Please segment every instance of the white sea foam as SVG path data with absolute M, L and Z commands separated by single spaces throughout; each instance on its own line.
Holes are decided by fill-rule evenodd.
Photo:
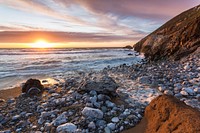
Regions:
M 0 49 L 0 89 L 9 87 L 13 85 L 17 82 L 33 76 L 37 77 L 39 75 L 45 77 L 49 77 L 61 75 L 61 76 L 76 71 L 83 71 L 100 70 L 107 66 L 117 66 L 124 63 L 129 64 L 133 64 L 141 60 L 142 56 L 137 56 L 133 50 L 121 49 L 49 49 L 45 50 L 31 49 Z M 128 56 L 129 52 L 133 54 L 132 56 Z M 14 82 L 10 79 L 15 79 Z

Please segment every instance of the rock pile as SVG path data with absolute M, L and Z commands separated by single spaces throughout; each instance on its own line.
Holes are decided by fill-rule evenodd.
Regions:
M 44 90 L 43 96 L 36 96 L 30 97 L 24 94 L 22 94 L 18 97 L 7 102 L 1 109 L 0 114 L 1 114 L 0 121 L 0 128 L 5 131 L 9 128 L 9 132 L 32 132 L 30 131 L 39 132 L 78 132 L 82 133 L 93 132 L 107 133 L 114 132 L 119 132 L 135 125 L 141 120 L 143 112 L 141 111 L 136 111 L 138 107 L 125 104 L 123 100 L 120 100 L 123 104 L 114 103 L 113 94 L 116 94 L 117 83 L 110 77 L 106 76 L 102 76 L 101 78 L 95 80 L 95 82 L 87 82 L 82 88 L 78 88 L 70 86 L 64 85 L 63 86 L 60 91 L 56 86 Z M 80 84 L 77 81 L 72 84 Z M 92 79 L 88 79 L 88 81 L 92 81 Z M 106 90 L 110 93 L 105 93 Z M 94 87 L 93 83 L 96 85 Z M 52 89 L 54 91 L 52 94 Z M 104 91 L 99 90 L 103 89 Z M 117 97 L 118 99 L 121 97 Z

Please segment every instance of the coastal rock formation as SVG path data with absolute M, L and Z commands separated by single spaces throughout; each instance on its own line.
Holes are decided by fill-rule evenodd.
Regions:
M 123 48 L 127 49 L 133 49 L 133 47 L 129 45 L 128 45 Z
M 22 87 L 22 93 L 25 93 L 31 95 L 36 95 L 41 93 L 42 92 L 43 92 L 44 87 L 41 83 L 40 80 L 36 79 L 30 79 L 26 81 L 26 82 Z
M 200 112 L 197 110 L 191 107 L 186 105 L 185 103 L 180 101 L 172 96 L 162 95 L 153 100 L 152 101 L 146 108 L 145 113 L 145 118 L 146 116 L 148 122 L 147 126 L 146 133 L 161 133 L 166 132 L 164 133 L 179 132 L 184 132 L 191 133 L 200 132 Z
M 200 5 L 197 6 L 189 10 L 184 12 L 177 16 L 172 19 L 143 39 L 134 45 L 134 50 L 144 53 L 145 55 L 146 56 L 150 58 L 150 60 L 170 59 L 174 60 L 178 60 L 183 57 L 188 55 L 196 50 L 200 45 Z

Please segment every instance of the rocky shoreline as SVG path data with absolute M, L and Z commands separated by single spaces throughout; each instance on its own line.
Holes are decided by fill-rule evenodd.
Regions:
M 138 124 L 144 115 L 145 109 L 153 99 L 162 94 L 171 95 L 177 98 L 194 108 L 200 109 L 200 55 L 198 51 L 197 52 L 179 61 L 162 61 L 145 63 L 128 66 L 124 64 L 117 67 L 107 67 L 98 72 L 85 73 L 81 73 L 77 76 L 70 77 L 64 80 L 60 80 L 58 84 L 46 86 L 42 95 L 29 97 L 24 92 L 17 97 L 5 101 L 1 98 L 0 109 L 0 128 L 2 133 L 17 132 L 48 132 L 46 133 L 57 132 L 104 132 L 108 133 L 113 132 L 121 132 Z

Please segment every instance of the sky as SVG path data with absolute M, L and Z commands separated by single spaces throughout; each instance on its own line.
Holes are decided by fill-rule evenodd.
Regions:
M 30 47 L 42 41 L 48 43 L 52 43 L 54 47 L 121 47 L 127 45 L 132 45 L 153 31 L 172 18 L 184 11 L 199 4 L 200 4 L 200 0 L 0 0 L 0 48 L 11 47 Z

